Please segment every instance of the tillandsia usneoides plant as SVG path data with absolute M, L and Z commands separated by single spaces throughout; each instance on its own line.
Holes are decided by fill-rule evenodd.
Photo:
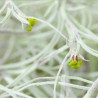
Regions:
M 98 11 L 96 10 L 98 6 L 98 0 L 0 0 L 0 76 L 1 74 L 0 81 L 0 98 L 98 98 L 98 40 L 98 21 L 97 19 L 98 15 Z

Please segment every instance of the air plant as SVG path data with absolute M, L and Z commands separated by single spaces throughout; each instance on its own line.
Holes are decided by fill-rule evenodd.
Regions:
M 98 74 L 97 70 L 98 60 L 98 51 L 96 50 L 98 45 L 98 35 L 97 37 L 98 24 L 96 21 L 98 13 L 96 4 L 98 4 L 97 0 L 83 0 L 85 1 L 78 0 L 74 1 L 74 0 L 31 0 L 26 1 L 22 0 L 6 0 L 3 6 L 0 11 L 0 19 L 1 17 L 0 26 L 0 34 L 5 34 L 4 36 L 0 35 L 0 75 L 1 73 L 0 82 L 0 98 L 5 98 L 9 97 L 18 98 L 33 98 L 31 97 L 40 98 L 59 98 L 57 97 L 64 98 L 98 98 L 98 89 L 97 91 L 98 85 L 98 78 L 97 80 Z M 14 35 L 17 34 L 18 36 Z

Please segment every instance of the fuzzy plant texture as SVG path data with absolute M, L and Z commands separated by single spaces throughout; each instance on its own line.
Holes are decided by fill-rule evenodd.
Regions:
M 98 0 L 0 0 L 0 98 L 98 98 L 98 9 Z

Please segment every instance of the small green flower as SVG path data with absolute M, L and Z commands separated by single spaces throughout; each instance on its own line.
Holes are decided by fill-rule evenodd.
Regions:
M 29 27 L 31 28 L 26 29 L 29 33 L 31 31 L 33 26 L 36 24 L 37 20 L 35 19 L 28 18 L 30 19 L 28 19 L 29 23 Z
M 82 60 L 80 59 L 78 59 L 78 61 L 72 59 L 68 64 L 70 65 L 68 66 L 72 66 L 70 67 L 77 69 L 82 66 Z

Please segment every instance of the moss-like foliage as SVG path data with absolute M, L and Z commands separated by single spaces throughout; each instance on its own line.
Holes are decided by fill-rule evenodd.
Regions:
M 82 60 L 80 59 L 79 58 L 77 63 L 77 61 L 72 59 L 68 64 L 70 65 L 68 66 L 72 66 L 70 67 L 77 69 L 82 66 Z
M 30 19 L 28 19 L 29 23 L 29 27 L 30 28 L 26 29 L 29 33 L 31 31 L 33 26 L 36 24 L 37 20 L 35 19 L 28 18 Z

